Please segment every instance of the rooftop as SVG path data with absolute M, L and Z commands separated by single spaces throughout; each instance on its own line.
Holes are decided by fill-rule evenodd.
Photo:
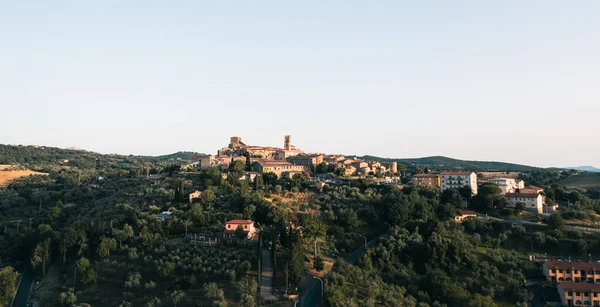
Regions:
M 591 283 L 587 283 L 565 282 L 560 282 L 559 285 L 563 290 L 567 290 L 585 292 L 591 291 L 592 292 L 600 292 L 600 284 Z
M 525 193 L 507 193 L 506 196 L 508 198 L 539 198 L 537 197 L 541 194 Z
M 226 222 L 226 224 L 254 224 L 254 222 L 250 220 L 233 220 Z
M 293 165 L 287 161 L 283 160 L 270 160 L 260 159 L 256 161 L 256 162 L 263 166 L 284 166 Z
M 470 215 L 476 215 L 478 214 L 474 211 L 470 210 L 459 210 L 457 214 L 456 214 L 457 216 Z
M 473 174 L 473 172 L 441 172 L 440 175 L 458 175 L 463 176 L 468 175 L 466 176 Z
M 414 175 L 413 176 L 413 177 L 424 178 L 436 178 L 440 176 L 439 174 L 416 174 Z
M 566 261 L 562 262 L 554 261 L 548 261 L 543 263 L 549 268 L 552 269 L 565 269 L 588 270 L 592 270 L 594 271 L 599 270 L 600 272 L 600 263 L 592 262 L 570 262 Z

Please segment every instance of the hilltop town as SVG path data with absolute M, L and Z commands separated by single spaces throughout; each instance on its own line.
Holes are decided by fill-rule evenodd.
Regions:
M 364 158 L 324 153 L 308 153 L 293 145 L 291 136 L 285 136 L 282 147 L 248 145 L 239 137 L 231 137 L 229 144 L 209 156 L 188 152 L 156 157 L 103 155 L 87 151 L 36 146 L 0 146 L 0 161 L 9 177 L 0 188 L 0 253 L 2 284 L 0 303 L 14 301 L 15 306 L 30 304 L 74 306 L 78 304 L 98 306 L 256 306 L 260 305 L 295 306 L 379 305 L 394 306 L 526 306 L 540 302 L 561 305 L 592 305 L 599 301 L 596 254 L 600 254 L 596 223 L 600 218 L 600 193 L 595 182 L 600 176 L 574 170 L 522 168 L 517 171 L 498 171 L 499 163 L 485 163 L 474 169 L 441 164 L 402 164 L 393 159 Z M 585 178 L 587 185 L 571 186 Z

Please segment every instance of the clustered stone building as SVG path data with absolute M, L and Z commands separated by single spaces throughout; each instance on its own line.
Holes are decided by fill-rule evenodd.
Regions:
M 336 170 L 342 168 L 345 176 L 364 175 L 396 175 L 398 171 L 397 161 L 386 164 L 373 161 L 364 161 L 357 158 L 348 158 L 342 155 L 330 155 L 318 153 L 306 153 L 292 145 L 291 140 L 291 136 L 287 135 L 284 138 L 283 147 L 257 146 L 248 145 L 243 142 L 241 137 L 235 136 L 230 138 L 230 144 L 226 147 L 222 148 L 217 151 L 217 155 L 200 156 L 197 166 L 202 169 L 215 166 L 223 169 L 228 168 L 231 163 L 237 160 L 246 162 L 246 156 L 248 156 L 255 170 L 260 173 L 274 172 L 279 177 L 290 177 L 294 174 L 299 173 L 309 173 L 314 172 L 317 166 L 323 162 L 327 163 L 329 169 Z

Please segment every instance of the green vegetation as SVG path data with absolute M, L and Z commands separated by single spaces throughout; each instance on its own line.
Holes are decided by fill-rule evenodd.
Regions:
M 362 156 L 361 158 L 368 161 L 373 161 L 390 162 L 394 161 L 404 165 L 410 169 L 421 168 L 427 167 L 434 172 L 446 170 L 458 170 L 481 171 L 504 171 L 515 172 L 532 171 L 539 168 L 530 166 L 501 162 L 479 161 L 471 161 L 455 159 L 441 156 L 437 156 L 420 158 L 413 158 L 395 159 L 383 158 L 372 156 Z
M 332 270 L 325 280 L 325 304 L 336 306 L 525 306 L 533 297 L 523 286 L 524 279 L 539 277 L 539 269 L 527 260 L 532 247 L 537 255 L 586 257 L 587 253 L 600 253 L 600 243 L 597 238 L 569 230 L 568 223 L 574 219 L 592 220 L 600 210 L 598 190 L 577 191 L 554 183 L 574 174 L 566 172 L 519 169 L 520 175 L 544 186 L 547 202 L 568 202 L 568 207 L 547 219 L 548 227 L 524 226 L 468 219 L 460 224 L 453 221 L 456 211 L 467 207 L 493 215 L 519 216 L 519 210 L 507 209 L 499 188 L 490 184 L 481 185 L 478 195 L 472 196 L 469 189 L 440 191 L 373 184 L 369 179 L 353 180 L 342 186 L 328 184 L 320 192 L 304 174 L 282 179 L 271 173 L 258 176 L 254 182 L 239 179 L 250 167 L 243 161 L 232 163 L 228 169 L 180 170 L 177 164 L 186 162 L 194 153 L 181 153 L 160 157 L 119 156 L 48 148 L 4 146 L 0 147 L 0 163 L 25 163 L 32 169 L 44 171 L 50 175 L 19 178 L 0 190 L 0 257 L 19 270 L 29 263 L 34 267 L 37 279 L 55 284 L 32 294 L 46 306 L 89 304 L 96 306 L 256 306 L 262 303 L 259 292 L 263 253 L 271 253 L 275 275 L 275 293 L 296 294 L 306 277 L 305 271 L 323 275 Z M 252 219 L 262 229 L 256 240 L 248 240 L 242 227 L 223 235 L 223 224 L 230 219 Z M 360 256 L 354 266 L 332 260 L 349 255 L 364 243 L 365 238 L 374 240 L 374 245 Z M 5 267 L 2 271 L 1 298 L 11 297 L 16 273 Z M 188 194 L 198 189 L 200 197 L 189 203 Z M 317 165 L 317 172 L 330 171 L 323 165 Z M 437 170 L 436 166 L 425 166 L 421 171 Z

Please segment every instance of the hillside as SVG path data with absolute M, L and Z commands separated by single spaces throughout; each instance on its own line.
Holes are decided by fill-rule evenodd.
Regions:
M 600 169 L 592 166 L 579 166 L 577 167 L 570 167 L 567 169 L 573 169 L 581 171 L 592 172 L 600 172 Z
M 200 154 L 193 152 L 179 152 L 167 155 L 157 156 L 144 156 L 109 154 L 103 154 L 82 150 L 75 150 L 52 147 L 40 146 L 6 145 L 0 144 L 0 164 L 14 164 L 39 167 L 58 164 L 71 167 L 86 168 L 95 168 L 97 165 L 102 166 L 116 163 L 123 165 L 130 165 L 140 162 L 158 163 L 162 162 L 166 163 L 173 160 L 192 161 Z
M 563 185 L 569 187 L 576 187 L 585 189 L 596 188 L 600 188 L 600 173 L 581 173 L 576 175 L 572 175 L 558 182 L 559 185 Z
M 529 166 L 502 162 L 482 161 L 471 161 L 455 159 L 441 156 L 437 156 L 418 158 L 401 158 L 397 159 L 383 158 L 368 155 L 366 156 L 358 157 L 367 160 L 373 160 L 389 162 L 395 161 L 409 168 L 414 168 L 418 167 L 422 168 L 427 167 L 433 170 L 460 170 L 483 171 L 502 171 L 519 172 L 535 170 L 540 168 Z

